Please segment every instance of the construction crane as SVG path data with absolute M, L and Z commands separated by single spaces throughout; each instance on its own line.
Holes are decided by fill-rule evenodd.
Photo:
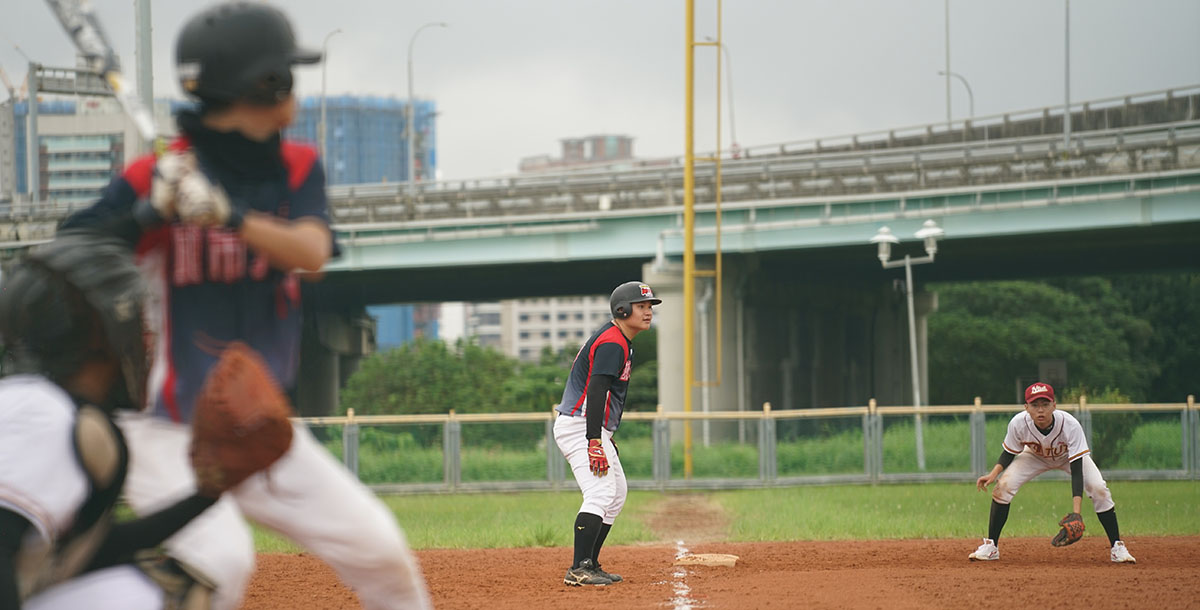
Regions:
M 0 82 L 2 82 L 7 90 L 9 99 L 16 100 L 16 92 L 13 85 L 2 66 L 0 66 Z

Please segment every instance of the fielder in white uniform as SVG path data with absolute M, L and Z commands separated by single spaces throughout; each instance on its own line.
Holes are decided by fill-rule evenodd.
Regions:
M 998 541 L 1008 515 L 1011 501 L 1022 485 L 1043 473 L 1052 470 L 1060 470 L 1071 474 L 1072 496 L 1072 512 L 1080 513 L 1083 492 L 1088 495 L 1111 544 L 1110 558 L 1113 563 L 1136 563 L 1121 539 L 1112 496 L 1101 473 L 1092 459 L 1082 426 L 1071 414 L 1057 410 L 1053 388 L 1048 383 L 1038 382 L 1026 388 L 1024 410 L 1009 421 L 999 461 L 989 473 L 977 478 L 977 489 L 984 490 L 994 482 L 988 536 L 978 548 L 967 557 L 972 561 L 990 561 L 999 559 Z
M 555 441 L 570 465 L 583 495 L 583 501 L 574 523 L 574 559 L 564 578 L 566 585 L 607 585 L 623 580 L 620 575 L 607 572 L 600 567 L 599 552 L 626 499 L 627 484 L 613 436 L 619 426 L 629 382 L 633 355 L 631 341 L 640 332 L 649 329 L 653 316 L 652 306 L 661 303 L 648 285 L 638 282 L 628 282 L 616 287 L 609 299 L 613 319 L 597 330 L 580 349 L 572 365 L 554 425 Z

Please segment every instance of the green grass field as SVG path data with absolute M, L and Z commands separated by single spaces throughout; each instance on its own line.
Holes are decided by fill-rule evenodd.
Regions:
M 986 533 L 991 494 L 976 491 L 972 483 L 936 484 L 816 486 L 692 493 L 719 507 L 727 521 L 729 541 L 765 541 L 983 537 Z M 581 495 L 573 491 L 488 494 L 404 495 L 383 497 L 405 530 L 414 549 L 570 546 L 570 526 L 578 509 Z M 1137 482 L 1119 481 L 1111 483 L 1123 536 L 1200 535 L 1200 481 Z M 1057 520 L 1070 509 L 1069 483 L 1062 481 L 1033 481 L 1015 497 L 1004 536 L 1052 536 Z M 658 542 L 658 535 L 646 525 L 646 519 L 669 494 L 639 490 L 632 493 L 608 540 L 611 545 Z M 261 552 L 296 552 L 298 546 L 256 527 L 256 542 Z M 1103 531 L 1085 497 L 1083 515 L 1089 533 Z

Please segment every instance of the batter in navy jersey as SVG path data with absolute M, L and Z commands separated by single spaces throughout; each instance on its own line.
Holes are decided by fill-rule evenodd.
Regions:
M 640 282 L 627 282 L 617 287 L 609 299 L 613 319 L 595 332 L 581 348 L 576 356 L 560 403 L 554 429 L 556 443 L 569 463 L 583 494 L 583 501 L 574 523 L 574 559 L 564 578 L 566 585 L 608 585 L 622 580 L 621 576 L 602 570 L 598 559 L 600 550 L 627 497 L 627 484 L 617 450 L 612 438 L 620 423 L 629 383 L 633 354 L 631 341 L 640 332 L 649 329 L 653 316 L 652 306 L 661 303 L 648 285 Z
M 124 495 L 139 514 L 192 490 L 196 484 L 188 462 L 189 426 L 194 398 L 223 347 L 238 339 L 261 353 L 284 388 L 295 382 L 301 332 L 299 289 L 295 270 L 319 271 L 336 249 L 329 223 L 323 170 L 313 147 L 281 140 L 280 133 L 296 116 L 291 66 L 318 62 L 321 54 L 297 47 L 290 23 L 281 11 L 258 1 L 216 4 L 189 19 L 176 42 L 176 66 L 182 88 L 200 102 L 198 110 L 179 114 L 180 135 L 161 156 L 139 158 L 106 189 L 99 203 L 67 220 L 66 226 L 92 227 L 121 236 L 133 246 L 152 293 L 145 309 L 154 347 L 146 412 L 119 421 L 130 445 L 130 468 Z M 323 448 L 302 425 L 297 425 L 289 451 L 265 473 L 248 479 L 166 543 L 170 554 L 215 588 L 214 608 L 237 608 L 254 567 L 254 544 L 244 515 L 305 545 L 334 569 L 367 609 L 428 608 L 430 604 L 420 571 L 390 510 Z

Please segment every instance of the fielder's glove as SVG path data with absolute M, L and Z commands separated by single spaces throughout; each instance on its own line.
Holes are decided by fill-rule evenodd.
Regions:
M 609 468 L 609 464 L 603 448 L 601 439 L 589 439 L 588 444 L 588 453 L 590 468 L 593 473 L 599 476 L 605 475 Z
M 1085 528 L 1081 515 L 1078 513 L 1073 512 L 1066 515 L 1063 519 L 1058 522 L 1061 527 L 1058 533 L 1054 536 L 1051 542 L 1053 546 L 1058 547 L 1066 546 L 1074 543 L 1081 539 Z
M 269 466 L 285 453 L 290 446 L 293 431 L 289 418 L 293 409 L 259 354 L 242 342 L 233 342 L 223 352 L 206 379 L 195 404 L 192 425 L 192 438 L 189 453 L 199 493 L 209 497 L 215 497 Z

